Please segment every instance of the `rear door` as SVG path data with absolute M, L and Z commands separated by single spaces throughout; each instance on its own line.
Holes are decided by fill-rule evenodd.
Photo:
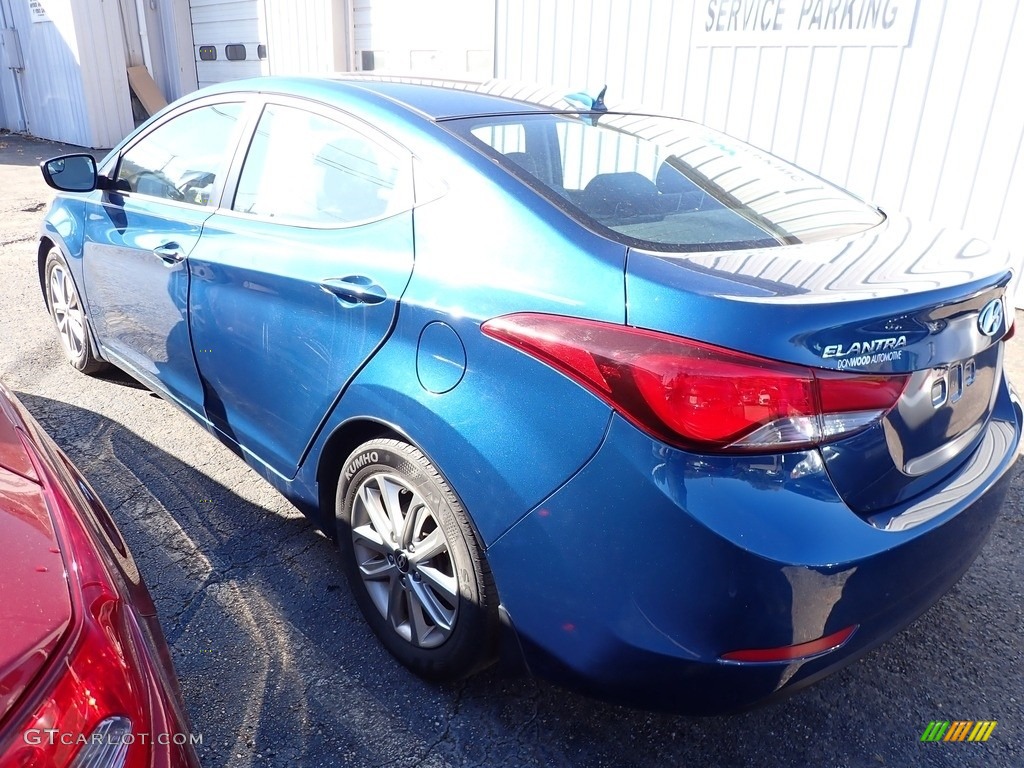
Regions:
M 240 101 L 201 105 L 167 119 L 122 152 L 116 171 L 116 189 L 104 192 L 99 202 L 88 205 L 83 265 L 90 317 L 106 355 L 122 361 L 155 388 L 169 392 L 197 414 L 202 414 L 202 391 L 193 358 L 185 316 L 189 286 L 187 258 L 198 241 L 204 221 L 212 214 L 231 153 L 238 142 L 243 105 Z
M 233 188 L 226 192 L 222 208 L 205 223 L 203 236 L 189 260 L 192 278 L 189 315 L 198 368 L 204 382 L 205 412 L 215 428 L 281 475 L 292 476 L 307 446 L 348 380 L 389 334 L 413 267 L 412 156 L 374 129 L 337 112 L 282 98 L 265 104 Z

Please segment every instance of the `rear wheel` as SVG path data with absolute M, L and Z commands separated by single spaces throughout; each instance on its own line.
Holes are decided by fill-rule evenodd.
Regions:
M 343 467 L 337 494 L 338 537 L 348 580 L 363 614 L 382 643 L 403 664 L 423 677 L 439 680 L 459 679 L 492 662 L 498 608 L 493 580 L 467 516 L 449 486 L 428 459 L 415 447 L 397 440 L 379 439 L 365 443 L 350 456 Z
M 106 368 L 108 364 L 95 356 L 82 303 L 73 279 L 64 257 L 58 249 L 54 248 L 48 254 L 45 266 L 45 281 L 47 305 L 56 326 L 62 349 L 65 357 L 73 367 L 86 374 L 94 373 Z

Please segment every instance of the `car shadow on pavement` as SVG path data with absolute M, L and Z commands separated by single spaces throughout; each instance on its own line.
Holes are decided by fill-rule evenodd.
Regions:
M 22 401 L 84 473 L 115 518 L 151 590 L 172 650 L 205 766 L 393 765 L 464 766 L 870 765 L 929 764 L 943 747 L 920 743 L 920 734 L 931 719 L 993 719 L 1001 723 L 983 755 L 985 764 L 1010 765 L 1022 732 L 1021 659 L 1010 642 L 1022 627 L 1022 493 L 1019 467 L 1006 508 L 988 545 L 963 582 L 916 623 L 862 661 L 781 703 L 735 716 L 700 719 L 641 712 L 595 702 L 535 680 L 487 671 L 457 685 L 435 686 L 412 676 L 384 651 L 365 624 L 342 577 L 334 544 L 253 472 L 230 486 L 219 481 L 224 466 L 236 467 L 237 458 L 211 438 L 193 440 L 187 458 L 169 454 L 113 420 L 67 403 L 19 392 Z M 1007 562 L 1018 577 L 1006 579 Z
M 139 390 L 149 390 L 146 386 L 121 369 L 112 365 L 92 375 L 97 378 L 115 384 Z M 152 393 L 156 397 L 160 396 L 156 393 Z

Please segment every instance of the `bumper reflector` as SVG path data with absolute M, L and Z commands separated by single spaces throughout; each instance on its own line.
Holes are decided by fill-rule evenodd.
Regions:
M 835 650 L 845 644 L 855 632 L 859 625 L 854 625 L 812 641 L 798 644 L 765 649 L 755 649 L 732 651 L 721 655 L 722 661 L 756 663 L 785 662 L 800 660 L 819 655 Z

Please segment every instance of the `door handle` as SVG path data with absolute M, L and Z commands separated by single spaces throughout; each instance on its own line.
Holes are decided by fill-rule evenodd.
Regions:
M 179 263 L 185 259 L 184 253 L 179 245 L 175 242 L 168 242 L 154 249 L 153 253 L 166 263 L 171 264 Z
M 375 305 L 387 300 L 387 295 L 383 288 L 374 282 L 369 277 L 358 275 L 345 276 L 347 277 L 326 278 L 320 281 L 320 289 L 337 297 L 344 303 L 352 305 L 361 304 Z

